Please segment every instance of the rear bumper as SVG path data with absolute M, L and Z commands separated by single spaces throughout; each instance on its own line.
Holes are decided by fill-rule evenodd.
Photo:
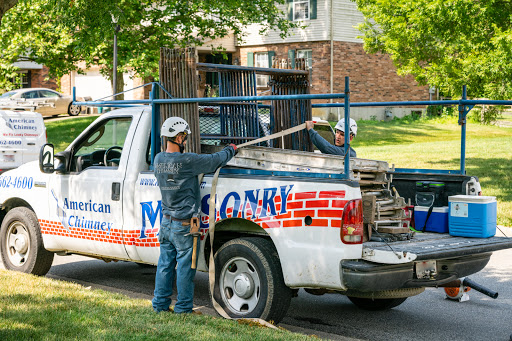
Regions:
M 340 268 L 341 280 L 348 290 L 354 290 L 367 292 L 419 287 L 435 287 L 451 281 L 455 279 L 470 275 L 483 269 L 487 264 L 492 254 L 491 252 L 481 254 L 449 259 L 440 259 L 436 260 L 437 266 L 437 274 L 434 279 L 417 279 L 415 272 L 415 262 L 393 265 L 385 265 L 373 263 L 361 260 L 348 260 L 340 262 Z

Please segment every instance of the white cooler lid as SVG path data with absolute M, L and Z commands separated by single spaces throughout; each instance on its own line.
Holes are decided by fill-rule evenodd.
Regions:
M 456 202 L 477 203 L 489 203 L 494 202 L 496 201 L 496 197 L 492 196 L 483 196 L 463 195 L 456 195 L 454 196 L 449 196 L 448 199 L 449 202 Z
M 433 207 L 432 213 L 448 213 L 449 209 L 448 206 L 444 206 L 440 207 Z M 428 212 L 429 208 L 430 207 L 422 206 L 415 206 L 414 209 L 416 211 Z

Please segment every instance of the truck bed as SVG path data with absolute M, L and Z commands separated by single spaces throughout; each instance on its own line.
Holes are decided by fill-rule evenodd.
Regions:
M 447 234 L 431 233 L 416 233 L 412 240 L 398 241 L 392 243 L 376 242 L 371 241 L 363 243 L 363 249 L 368 249 L 384 251 L 392 251 L 402 253 L 407 252 L 417 255 L 416 260 L 426 260 L 457 257 L 487 252 L 491 252 L 512 247 L 512 238 L 501 237 L 479 238 L 454 237 Z
M 459 278 L 471 275 L 483 269 L 487 264 L 493 251 L 504 249 L 512 247 L 512 238 L 499 237 L 483 238 L 473 238 L 453 237 L 446 234 L 422 233 L 415 236 L 412 240 L 389 243 L 379 242 L 367 242 L 363 244 L 363 260 L 345 260 L 340 263 L 341 278 L 349 293 L 354 291 L 361 292 L 370 292 L 408 288 L 435 287 L 445 284 Z M 387 263 L 379 262 L 385 259 L 389 261 Z M 405 253 L 410 253 L 406 257 Z

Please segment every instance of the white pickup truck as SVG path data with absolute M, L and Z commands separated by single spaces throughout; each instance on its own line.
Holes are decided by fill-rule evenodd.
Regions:
M 335 292 L 347 295 L 359 307 L 372 310 L 391 308 L 400 304 L 408 297 L 421 293 L 427 287 L 437 286 L 474 273 L 485 267 L 493 251 L 512 247 L 512 238 L 461 238 L 438 233 L 423 233 L 404 240 L 386 241 L 364 240 L 363 221 L 361 178 L 343 179 L 339 173 L 343 161 L 341 157 L 260 147 L 253 150 L 244 148 L 220 173 L 216 194 L 216 230 L 214 242 L 216 281 L 213 295 L 229 315 L 235 317 L 257 317 L 278 322 L 284 317 L 295 289 L 303 288 L 312 293 Z M 40 162 L 29 163 L 0 175 L 0 250 L 5 268 L 44 276 L 50 268 L 54 255 L 79 254 L 106 260 L 122 260 L 156 265 L 159 254 L 158 233 L 162 214 L 159 188 L 150 166 L 151 107 L 144 106 L 115 110 L 98 118 L 64 151 L 54 156 L 59 160 L 53 169 L 53 150 L 47 144 L 42 151 Z M 198 260 L 198 270 L 207 271 L 211 251 L 208 230 L 209 200 L 213 175 L 206 173 L 201 184 L 202 208 L 200 219 L 203 233 Z M 242 166 L 255 153 L 263 153 L 289 163 L 299 154 L 302 161 L 320 160 L 323 168 L 316 170 L 312 167 L 296 167 L 294 171 L 274 164 L 275 170 L 259 160 L 260 170 Z M 352 158 L 352 169 L 373 168 L 380 175 L 390 171 L 385 162 Z M 458 194 L 466 194 L 471 188 L 466 178 L 465 186 L 458 184 Z M 334 162 L 340 165 L 337 172 L 327 166 Z

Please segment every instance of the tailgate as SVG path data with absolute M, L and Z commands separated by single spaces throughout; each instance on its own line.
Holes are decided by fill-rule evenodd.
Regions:
M 502 237 L 477 238 L 454 237 L 447 234 L 427 233 L 417 233 L 412 240 L 394 242 L 390 243 L 380 242 L 367 242 L 363 244 L 363 259 L 372 262 L 384 264 L 400 264 L 414 261 L 453 258 L 495 251 L 510 248 L 512 248 L 512 238 Z

